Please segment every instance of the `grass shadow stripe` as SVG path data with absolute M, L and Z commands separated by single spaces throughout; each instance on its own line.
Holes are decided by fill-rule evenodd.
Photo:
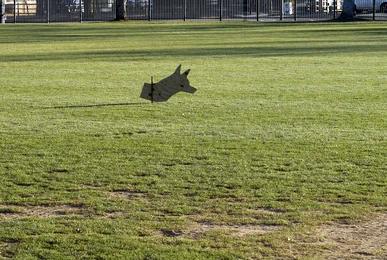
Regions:
M 45 107 L 41 107 L 41 109 L 56 109 L 79 108 L 90 108 L 101 107 L 120 106 L 137 106 L 146 105 L 149 103 L 141 102 L 135 102 L 133 103 L 128 102 L 124 103 L 108 103 L 96 104 L 78 105 L 69 105 L 59 106 Z

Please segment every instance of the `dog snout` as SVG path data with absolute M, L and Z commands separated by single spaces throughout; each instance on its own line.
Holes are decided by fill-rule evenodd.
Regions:
M 189 93 L 193 93 L 192 94 L 196 92 L 198 90 L 196 88 L 192 87 L 189 88 Z

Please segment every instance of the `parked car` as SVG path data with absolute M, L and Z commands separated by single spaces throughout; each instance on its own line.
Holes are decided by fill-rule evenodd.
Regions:
M 373 12 L 373 0 L 355 0 L 354 3 L 355 3 L 355 7 L 356 13 L 368 13 Z M 375 10 L 376 12 L 387 13 L 387 0 L 375 0 Z

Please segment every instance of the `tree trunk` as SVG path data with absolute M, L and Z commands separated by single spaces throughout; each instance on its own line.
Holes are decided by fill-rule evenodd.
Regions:
M 354 18 L 355 11 L 355 7 L 354 0 L 344 0 L 343 5 L 343 9 L 341 14 L 339 18 L 339 20 L 353 20 Z
M 0 0 L 0 22 L 1 24 L 5 23 L 5 0 Z
M 85 1 L 84 2 L 84 9 L 85 15 L 87 15 L 89 17 L 94 17 L 94 15 L 97 11 L 96 1 L 94 0 L 87 0 Z
M 38 16 L 43 16 L 45 15 L 46 1 L 48 0 L 37 0 L 36 5 L 36 7 L 37 11 L 36 11 Z
M 243 0 L 243 16 L 247 16 L 248 14 L 248 0 Z
M 116 20 L 126 20 L 126 0 L 116 0 Z

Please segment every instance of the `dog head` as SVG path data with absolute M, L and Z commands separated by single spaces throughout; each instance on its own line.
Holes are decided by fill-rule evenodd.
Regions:
M 174 73 L 174 77 L 175 76 L 177 80 L 178 86 L 179 91 L 181 91 L 189 93 L 195 93 L 197 89 L 191 86 L 189 80 L 188 81 L 188 77 L 190 70 L 191 69 L 186 70 L 185 72 L 181 73 L 181 65 L 179 65 Z

